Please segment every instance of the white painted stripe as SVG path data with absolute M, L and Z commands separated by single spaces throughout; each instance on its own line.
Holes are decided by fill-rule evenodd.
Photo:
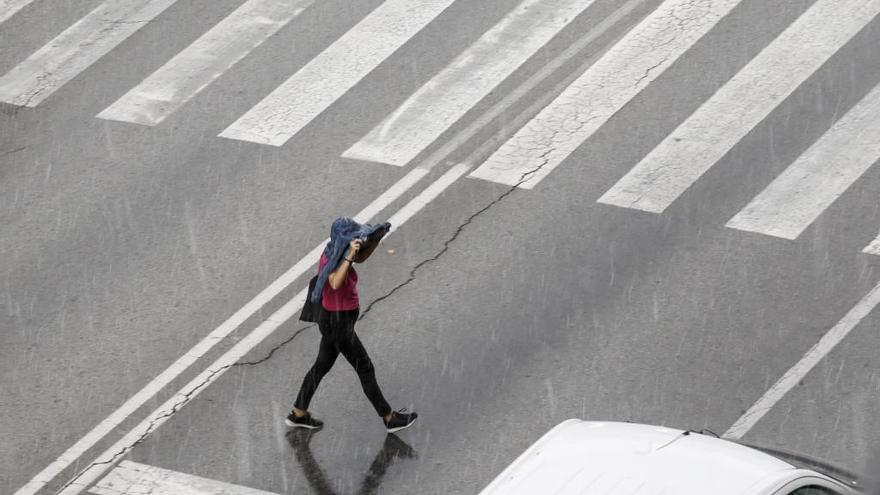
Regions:
M 528 177 L 519 187 L 532 188 L 546 176 L 628 102 L 669 67 L 688 49 L 735 7 L 742 0 L 667 0 L 641 22 L 577 79 L 551 103 L 475 170 L 470 177 L 488 180 L 513 186 Z
M 602 203 L 658 213 L 663 211 L 694 182 L 794 91 L 844 44 L 880 12 L 880 0 L 818 0 L 780 35 L 721 88 L 635 167 L 598 200 Z
M 862 252 L 866 254 L 880 255 L 880 234 L 878 234 L 878 237 L 872 241 L 869 245 L 864 248 Z
M 282 145 L 370 72 L 450 5 L 455 0 L 387 0 L 250 110 L 221 133 L 222 137 L 278 146 Z
M 878 85 L 769 185 L 742 210 L 727 223 L 727 227 L 795 240 L 827 208 L 840 196 L 880 158 L 880 85 Z
M 9 72 L 0 79 L 0 101 L 21 106 L 34 107 L 153 19 L 178 0 L 107 0 Z
M 524 0 L 514 9 L 409 98 L 393 113 L 344 153 L 344 157 L 404 166 L 423 150 L 564 28 L 580 13 L 588 8 L 595 0 Z
M 59 491 L 57 495 L 76 495 L 92 484 L 139 443 L 226 372 L 233 365 L 271 334 L 276 329 L 299 312 L 307 294 L 306 287 L 263 322 L 249 334 L 237 343 L 199 375 L 183 387 L 172 397 L 131 430 L 121 439 L 99 456 Z M 468 171 L 468 166 L 462 164 L 452 168 L 396 213 L 389 220 L 392 224 L 390 235 L 464 174 Z M 311 265 L 316 264 L 321 251 L 316 250 L 310 253 Z
M 2 23 L 14 15 L 20 10 L 29 4 L 33 2 L 33 0 L 0 0 L 0 23 Z
M 287 24 L 315 0 L 249 0 L 142 82 L 100 113 L 99 118 L 153 126 L 158 124 L 192 98 L 240 60 Z
M 210 333 L 100 423 L 15 493 L 15 495 L 33 495 L 64 470 L 77 461 L 80 456 L 94 445 L 198 360 L 209 352 L 213 347 L 224 339 L 315 264 L 329 239 L 325 239 L 308 254 Z M 366 222 L 381 211 L 407 191 L 429 172 L 422 168 L 415 168 L 406 175 L 354 217 L 358 222 Z
M 258 495 L 278 495 L 271 492 L 249 488 L 191 475 L 126 460 L 122 462 L 88 492 L 97 495 Z
M 880 302 L 880 283 L 861 300 L 831 329 L 790 369 L 751 407 L 724 433 L 723 438 L 739 439 L 746 433 L 789 391 L 798 384 L 809 371 L 856 327 Z

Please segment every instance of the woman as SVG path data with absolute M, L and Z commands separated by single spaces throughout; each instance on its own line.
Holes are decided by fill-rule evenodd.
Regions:
M 380 240 L 389 230 L 390 224 L 377 225 L 360 224 L 349 218 L 342 217 L 335 220 L 331 228 L 331 237 L 319 261 L 318 276 L 312 295 L 315 304 L 320 299 L 323 310 L 319 312 L 318 321 L 321 338 L 317 359 L 305 377 L 291 412 L 286 419 L 286 424 L 291 427 L 315 429 L 323 427 L 323 422 L 313 417 L 308 410 L 309 404 L 321 380 L 332 367 L 340 352 L 354 368 L 358 375 L 364 392 L 383 421 L 388 432 L 395 432 L 411 426 L 417 417 L 416 413 L 406 413 L 405 409 L 394 411 L 384 398 L 376 380 L 374 367 L 354 329 L 359 313 L 359 302 L 357 288 L 358 277 L 353 265 L 354 261 L 363 262 L 368 258 Z

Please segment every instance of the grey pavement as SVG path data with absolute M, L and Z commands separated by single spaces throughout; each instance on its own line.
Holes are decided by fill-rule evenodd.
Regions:
M 484 181 L 461 179 L 391 236 L 359 271 L 362 311 L 372 304 L 357 329 L 377 368 L 379 382 L 392 405 L 420 412 L 417 425 L 389 441 L 349 365 L 341 358 L 322 384 L 311 407 L 327 426 L 311 436 L 288 433 L 282 421 L 317 350 L 318 329 L 290 319 L 242 360 L 261 363 L 236 365 L 133 450 L 126 459 L 276 493 L 476 493 L 546 430 L 565 419 L 626 420 L 723 432 L 880 280 L 880 258 L 859 253 L 880 228 L 880 169 L 872 168 L 795 242 L 724 228 L 724 224 L 879 81 L 880 20 L 873 21 L 660 216 L 598 204 L 595 200 L 813 2 L 747 0 L 533 190 L 517 190 Z M 381 2 L 359 0 L 318 2 L 159 126 L 147 128 L 93 117 L 240 4 L 234 0 L 179 2 L 35 109 L 0 104 L 0 467 L 0 493 L 13 493 L 167 366 L 323 240 L 334 217 L 355 214 L 409 170 L 339 158 L 341 154 L 511 8 L 514 0 L 460 0 L 283 147 L 264 146 L 214 137 Z M 861 468 L 878 439 L 877 312 L 869 316 L 744 438 Z M 0 26 L 0 72 L 6 72 L 98 3 L 37 1 Z M 46 487 L 50 494 L 308 283 L 305 275 Z M 622 2 L 601 0 L 449 131 L 460 129 Z M 448 158 L 460 161 L 575 66 L 562 70 Z M 583 59 L 599 53 L 660 2 L 647 0 L 612 33 L 585 48 Z M 380 215 L 382 221 L 418 192 L 414 189 Z M 425 179 L 422 188 L 445 172 L 445 163 Z

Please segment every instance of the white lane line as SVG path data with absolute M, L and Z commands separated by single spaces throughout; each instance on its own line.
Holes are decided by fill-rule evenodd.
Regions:
M 152 126 L 161 122 L 270 37 L 276 33 L 309 6 L 315 0 L 249 0 L 143 81 L 98 115 L 102 119 L 122 121 Z
M 121 439 L 94 460 L 61 490 L 57 495 L 76 495 L 92 484 L 142 440 L 148 436 L 200 393 L 206 389 L 232 366 L 290 318 L 297 315 L 306 297 L 307 288 L 306 287 L 253 330 L 195 378 L 183 387 L 172 397 L 131 430 Z M 389 219 L 392 223 L 392 232 L 400 227 L 470 169 L 467 165 L 461 164 L 452 168 L 404 206 Z M 317 249 L 311 255 L 311 265 L 315 264 L 320 253 Z
M 725 225 L 731 228 L 794 240 L 880 158 L 880 85 L 878 85 L 838 121 L 818 140 L 744 208 Z
M 44 100 L 177 1 L 173 0 L 107 0 L 10 71 L 0 79 L 0 101 L 21 106 L 34 107 Z
M 448 7 L 455 0 L 387 0 L 270 94 L 221 133 L 222 137 L 278 146 L 282 145 L 334 102 Z
M 0 0 L 0 23 L 2 23 L 14 15 L 20 10 L 29 4 L 33 2 L 33 0 Z
M 878 234 L 877 238 L 872 241 L 869 245 L 864 248 L 862 252 L 866 254 L 880 255 L 880 234 Z
M 789 370 L 752 406 L 724 433 L 723 438 L 739 439 L 746 433 L 789 391 L 798 384 L 809 371 L 827 354 L 848 335 L 850 331 L 880 303 L 880 283 L 861 300 L 831 329 Z
M 33 495 L 76 461 L 82 455 L 150 399 L 163 388 L 224 339 L 315 264 L 329 239 L 325 239 L 308 254 L 210 333 L 89 432 L 14 494 L 17 495 Z M 358 221 L 367 222 L 403 194 L 429 172 L 422 168 L 415 168 L 355 216 Z
M 116 467 L 94 487 L 88 492 L 97 495 L 199 495 L 278 495 L 271 492 L 240 486 L 169 470 L 126 460 L 122 462 Z
M 734 8 L 742 0 L 667 0 L 643 20 L 535 117 L 531 120 L 472 173 L 470 177 L 511 185 L 519 183 L 524 174 L 542 167 L 518 187 L 532 188 L 554 169 L 612 116 L 669 67 L 689 48 Z
M 880 0 L 818 0 L 662 142 L 599 199 L 600 203 L 657 213 L 661 213 L 693 183 L 794 91 L 841 47 L 880 12 Z
M 418 90 L 368 134 L 344 153 L 344 157 L 404 166 L 423 150 L 564 28 L 579 14 L 590 6 L 595 0 L 524 0 L 440 72 Z

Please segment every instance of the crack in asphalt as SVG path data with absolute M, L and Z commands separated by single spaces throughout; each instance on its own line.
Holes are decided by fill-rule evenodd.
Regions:
M 21 147 L 14 149 L 1 153 L 0 152 L 0 157 L 4 157 L 24 150 L 27 149 L 27 146 L 21 146 Z
M 468 217 L 444 243 L 444 247 L 433 256 L 418 263 L 412 268 L 407 279 L 393 288 L 385 294 L 373 300 L 368 305 L 360 315 L 358 321 L 362 320 L 372 309 L 375 305 L 390 297 L 396 292 L 415 281 L 417 271 L 424 266 L 439 259 L 443 254 L 447 252 L 450 246 L 460 235 L 467 226 L 472 223 L 474 219 L 500 202 L 515 191 L 533 175 L 546 165 L 546 161 L 540 165 L 522 174 L 521 179 L 507 190 L 492 201 Z M 267 361 L 279 350 L 291 342 L 304 331 L 317 325 L 313 324 L 299 329 L 290 337 L 272 348 L 266 356 L 256 361 L 238 362 L 231 366 L 254 366 Z

